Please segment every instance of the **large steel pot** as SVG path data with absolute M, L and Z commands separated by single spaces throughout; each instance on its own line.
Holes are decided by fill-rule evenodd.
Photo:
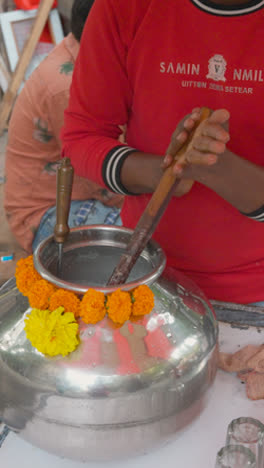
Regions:
M 95 326 L 81 325 L 81 346 L 67 358 L 47 358 L 31 346 L 24 333 L 24 318 L 29 310 L 27 300 L 17 291 L 14 278 L 0 290 L 0 418 L 10 427 L 31 443 L 53 453 L 66 457 L 83 460 L 107 460 L 139 454 L 167 441 L 202 411 L 217 369 L 217 323 L 211 307 L 201 291 L 191 282 L 179 273 L 168 271 L 162 273 L 165 263 L 164 252 L 155 242 L 150 241 L 133 270 L 126 287 L 149 283 L 155 295 L 155 307 L 151 314 L 137 322 L 127 322 L 120 328 L 115 328 L 107 318 Z M 78 291 L 93 287 L 107 291 L 104 285 L 131 235 L 131 231 L 117 227 L 93 226 L 86 228 L 71 230 L 65 249 L 61 279 L 56 276 L 57 248 L 52 236 L 44 241 L 35 253 L 35 265 L 42 275 L 60 285 Z

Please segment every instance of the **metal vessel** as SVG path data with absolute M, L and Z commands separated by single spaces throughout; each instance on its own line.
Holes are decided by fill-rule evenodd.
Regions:
M 163 251 L 154 241 L 150 241 L 137 262 L 124 288 L 129 289 L 143 283 L 149 284 L 155 295 L 155 306 L 152 313 L 137 321 L 127 322 L 120 328 L 115 327 L 107 318 L 95 325 L 80 324 L 81 345 L 67 357 L 47 358 L 33 348 L 24 335 L 24 316 L 30 311 L 27 300 L 16 289 L 14 277 L 0 289 L 0 417 L 8 426 L 34 445 L 61 456 L 81 460 L 108 460 L 137 455 L 169 441 L 201 412 L 207 400 L 217 370 L 217 346 L 218 328 L 214 313 L 208 301 L 198 287 L 180 273 L 168 269 L 164 271 L 165 259 Z M 56 277 L 57 247 L 52 237 L 42 242 L 35 253 L 35 266 L 45 278 L 61 287 L 81 292 L 91 287 L 107 292 L 117 288 L 105 288 L 106 282 L 124 249 L 132 231 L 120 227 L 91 226 L 72 230 L 64 246 L 63 265 L 61 277 Z

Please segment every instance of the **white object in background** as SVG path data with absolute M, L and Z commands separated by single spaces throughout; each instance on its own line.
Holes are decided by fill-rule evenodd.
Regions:
M 35 17 L 36 18 L 38 10 L 17 10 L 0 14 L 0 24 L 11 71 L 14 72 L 18 62 L 19 57 L 30 34 Z M 64 37 L 63 30 L 58 11 L 57 9 L 54 9 L 50 12 L 48 21 L 52 43 L 40 42 L 36 48 L 26 73 L 25 78 L 28 78 L 32 72 L 54 47 L 54 46 L 62 41 Z

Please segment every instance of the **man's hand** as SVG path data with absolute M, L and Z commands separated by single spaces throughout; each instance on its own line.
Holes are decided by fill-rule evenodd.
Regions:
M 226 150 L 226 144 L 230 138 L 228 131 L 223 127 L 227 125 L 229 118 L 229 113 L 225 109 L 213 111 L 209 118 L 205 120 L 198 126 L 188 147 L 184 155 L 177 157 L 177 153 L 187 140 L 191 131 L 200 119 L 200 108 L 195 108 L 190 115 L 187 116 L 180 122 L 172 136 L 163 164 L 163 170 L 175 161 L 172 171 L 182 179 L 175 192 L 175 196 L 182 196 L 190 191 L 194 182 L 195 178 L 190 179 L 187 175 L 195 175 L 195 168 L 200 168 L 214 165 L 218 161 L 218 157 Z

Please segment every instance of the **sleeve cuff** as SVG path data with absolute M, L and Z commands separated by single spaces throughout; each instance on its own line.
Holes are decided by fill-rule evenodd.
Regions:
M 126 145 L 120 146 L 120 145 L 111 149 L 111 150 L 107 155 L 104 161 L 102 169 L 102 175 L 104 182 L 109 189 L 114 192 L 124 195 L 137 195 L 126 190 L 121 181 L 121 177 L 120 176 L 122 167 L 125 160 L 128 156 L 134 152 L 139 151 Z
M 250 213 L 246 213 L 242 212 L 240 213 L 244 215 L 252 219 L 260 222 L 264 222 L 264 204 L 263 206 L 254 211 Z

